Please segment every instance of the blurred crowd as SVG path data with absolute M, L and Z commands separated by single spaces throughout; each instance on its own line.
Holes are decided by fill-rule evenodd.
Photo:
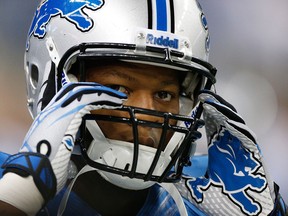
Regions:
M 211 39 L 210 62 L 218 68 L 217 83 L 216 88 L 218 93 L 235 106 L 248 125 L 256 134 L 272 178 L 280 185 L 284 199 L 288 202 L 288 187 L 286 183 L 288 176 L 286 169 L 288 162 L 288 148 L 287 144 L 288 134 L 288 44 L 287 40 L 288 28 L 286 22 L 288 18 L 288 0 L 257 0 L 251 1 L 247 0 L 237 1 L 224 0 L 210 1 L 200 1 L 207 18 Z M 23 57 L 27 32 L 35 10 L 39 1 L 23 0 L 0 0 L 0 97 L 1 101 L 0 108 L 0 151 L 15 153 L 19 147 L 32 121 L 26 106 L 26 98 L 25 75 L 23 67 Z M 199 149 L 205 150 L 200 142 Z

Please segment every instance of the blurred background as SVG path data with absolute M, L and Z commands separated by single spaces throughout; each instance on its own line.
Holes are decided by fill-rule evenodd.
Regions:
M 288 42 L 287 38 L 288 32 L 288 0 L 245 0 L 237 1 L 225 0 L 209 1 L 201 0 L 200 2 L 207 17 L 211 40 L 210 62 L 218 68 L 217 83 L 217 92 L 234 105 L 252 130 L 256 133 L 271 176 L 280 186 L 282 195 L 288 203 L 287 167 L 288 163 L 288 92 Z M 35 10 L 39 1 L 25 0 L 0 0 L 0 107 L 0 151 L 15 153 L 19 147 L 32 121 L 26 107 L 26 95 L 25 78 L 23 66 L 23 57 L 27 32 Z

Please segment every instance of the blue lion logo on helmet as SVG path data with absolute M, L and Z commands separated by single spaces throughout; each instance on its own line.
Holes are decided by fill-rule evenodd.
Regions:
M 94 11 L 100 8 L 104 5 L 104 0 L 44 0 L 38 7 L 35 13 L 28 35 L 27 48 L 29 47 L 29 39 L 32 35 L 40 39 L 44 38 L 46 34 L 47 30 L 46 28 L 51 19 L 59 15 L 60 17 L 65 19 L 71 23 L 75 25 L 78 30 L 85 32 L 89 31 L 94 25 L 93 21 L 90 17 L 85 14 L 84 9 L 86 8 Z
M 227 131 L 223 130 L 220 134 L 222 134 L 220 139 L 216 139 L 209 145 L 209 165 L 208 172 L 211 178 L 206 178 L 202 177 L 198 178 L 190 177 L 184 177 L 187 186 L 193 199 L 198 203 L 202 203 L 205 198 L 202 194 L 212 186 L 222 188 L 222 193 L 226 194 L 232 202 L 239 206 L 242 212 L 247 215 L 257 215 L 261 210 L 260 204 L 249 196 L 249 191 L 253 191 L 262 192 L 267 186 L 267 180 L 258 172 L 262 165 L 254 156 L 253 153 L 241 147 L 241 143 L 235 136 L 231 141 L 231 134 Z

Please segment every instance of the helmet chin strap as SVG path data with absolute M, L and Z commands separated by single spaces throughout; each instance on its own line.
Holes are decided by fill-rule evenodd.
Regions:
M 123 169 L 127 164 L 131 165 L 133 156 L 133 143 L 123 141 L 115 140 L 110 140 L 105 137 L 98 125 L 95 121 L 87 121 L 86 126 L 92 136 L 93 140 L 91 143 L 87 152 L 89 157 L 96 162 L 113 167 Z M 100 170 L 96 169 L 99 174 L 106 180 L 111 183 L 119 187 L 126 189 L 135 190 L 139 190 L 144 189 L 150 187 L 157 182 L 151 181 L 145 181 L 142 179 L 125 177 L 114 173 L 107 172 Z M 139 152 L 138 159 L 137 172 L 143 173 L 147 173 L 150 166 L 148 162 L 152 163 L 156 150 L 150 147 L 139 145 Z M 156 167 L 155 171 L 157 175 L 161 174 L 164 170 L 170 161 L 170 157 L 165 157 L 163 153 L 158 162 L 158 167 Z
M 96 171 L 96 169 L 88 165 L 85 165 L 78 173 L 75 178 L 71 181 L 66 190 L 61 201 L 58 209 L 57 216 L 61 216 L 64 212 L 68 201 L 69 196 L 74 185 L 79 176 L 87 172 L 92 171 Z
M 181 216 L 188 216 L 188 214 L 182 197 L 179 191 L 176 186 L 172 183 L 160 183 L 159 185 L 165 189 L 168 192 L 175 202 L 178 208 L 179 212 Z

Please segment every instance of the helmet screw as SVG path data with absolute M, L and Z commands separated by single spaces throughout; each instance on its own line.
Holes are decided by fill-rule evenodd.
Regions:
M 54 48 L 52 44 L 49 44 L 49 50 L 52 51 L 53 51 Z
M 27 106 L 31 107 L 32 105 L 33 107 L 34 100 L 32 98 L 28 98 L 27 101 Z
M 191 47 L 190 46 L 188 42 L 186 41 L 184 41 L 184 46 L 187 48 Z
M 145 38 L 144 33 L 140 32 L 137 37 L 139 39 L 144 39 Z

